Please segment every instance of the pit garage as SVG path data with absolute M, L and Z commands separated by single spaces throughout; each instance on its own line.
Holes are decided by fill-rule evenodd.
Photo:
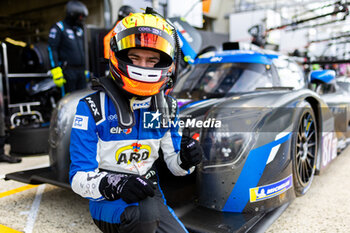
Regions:
M 198 141 L 203 150 L 202 160 L 190 175 L 176 178 L 167 169 L 162 150 L 156 163 L 160 186 L 168 204 L 189 232 L 347 232 L 349 228 L 350 205 L 346 202 L 350 160 L 349 156 L 350 116 L 350 67 L 348 31 L 350 5 L 347 1 L 281 0 L 210 0 L 204 1 L 190 0 L 81 0 L 89 12 L 83 24 L 84 66 L 87 84 L 85 89 L 68 92 L 55 84 L 48 43 L 51 26 L 65 18 L 68 0 L 41 1 L 3 0 L 0 5 L 0 131 L 4 131 L 6 157 L 21 159 L 19 163 L 0 162 L 0 232 L 101 232 L 91 218 L 88 200 L 73 192 L 69 179 L 70 161 L 70 137 L 76 107 L 80 99 L 92 93 L 96 85 L 109 74 L 109 60 L 105 58 L 104 38 L 114 26 L 121 8 L 126 5 L 138 12 L 144 12 L 149 6 L 165 17 L 176 31 L 178 44 L 171 84 L 164 89 L 166 95 L 177 99 L 180 127 L 190 129 L 189 137 Z M 111 134 L 129 134 L 132 128 L 111 127 Z M 133 150 L 134 154 L 124 159 L 139 166 L 142 156 L 137 157 L 137 150 Z M 154 127 L 153 120 L 145 116 L 141 127 Z M 174 118 L 169 118 L 169 125 L 159 121 L 160 127 L 170 127 Z M 128 108 L 124 107 L 116 118 L 121 118 Z M 116 156 L 117 164 L 124 160 Z

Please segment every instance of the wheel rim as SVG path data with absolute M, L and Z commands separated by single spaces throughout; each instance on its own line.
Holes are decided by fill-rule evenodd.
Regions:
M 296 147 L 296 167 L 298 179 L 300 183 L 304 186 L 306 186 L 314 174 L 315 160 L 317 144 L 317 133 L 315 123 L 312 115 L 308 112 L 303 115 L 300 123 L 298 131 Z

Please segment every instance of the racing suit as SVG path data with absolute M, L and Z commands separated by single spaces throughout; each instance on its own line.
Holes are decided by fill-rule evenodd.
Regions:
M 73 191 L 86 198 L 90 199 L 90 212 L 95 223 L 103 232 L 141 232 L 142 226 L 150 222 L 157 222 L 157 232 L 188 232 L 175 215 L 172 209 L 166 205 L 165 199 L 158 184 L 156 171 L 154 169 L 154 163 L 158 157 L 158 152 L 161 147 L 168 168 L 174 175 L 181 176 L 188 174 L 193 171 L 193 167 L 187 171 L 181 168 L 179 156 L 181 136 L 179 132 L 179 126 L 173 125 L 169 128 L 148 128 L 144 117 L 150 115 L 150 98 L 133 104 L 133 109 L 135 116 L 135 126 L 128 129 L 122 129 L 118 127 L 118 121 L 115 107 L 112 101 L 105 93 L 100 91 L 81 99 L 78 105 L 72 128 L 70 150 L 71 158 L 70 181 Z M 98 188 L 101 180 L 107 173 L 120 173 L 141 175 L 157 183 L 154 197 L 148 197 L 138 203 L 128 204 L 121 199 L 109 201 L 104 198 Z M 136 225 L 141 225 L 141 227 L 135 229 Z M 143 232 L 147 232 L 146 227 Z M 174 121 L 177 122 L 177 116 Z
M 75 90 L 84 89 L 87 85 L 85 75 L 85 61 L 84 38 L 84 32 L 82 28 L 75 25 L 73 26 L 65 20 L 58 22 L 52 26 L 49 33 L 48 44 L 48 49 L 51 68 L 54 68 L 58 66 L 62 67 L 64 78 L 68 81 L 64 84 L 65 92 L 71 92 Z

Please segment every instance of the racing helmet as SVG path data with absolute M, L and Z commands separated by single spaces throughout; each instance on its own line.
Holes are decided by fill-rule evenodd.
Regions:
M 173 35 L 174 29 L 164 18 L 158 15 L 143 13 L 134 13 L 126 17 L 117 24 L 112 34 L 109 55 L 109 66 L 111 76 L 118 87 L 135 96 L 151 96 L 156 94 L 166 88 L 172 74 L 172 68 L 175 51 L 175 39 Z M 152 68 L 134 65 L 128 57 L 128 51 L 133 48 L 140 49 L 146 49 L 160 53 L 160 61 Z
M 69 22 L 73 25 L 75 25 L 82 26 L 85 19 L 88 15 L 88 10 L 86 6 L 82 2 L 75 0 L 71 0 L 73 1 L 69 1 L 66 6 L 66 17 Z
M 131 13 L 135 13 L 135 9 L 128 5 L 124 5 L 120 7 L 118 13 L 118 21 L 119 21 L 126 17 Z

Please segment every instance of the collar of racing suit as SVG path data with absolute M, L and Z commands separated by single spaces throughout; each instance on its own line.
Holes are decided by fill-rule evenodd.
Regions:
M 133 110 L 144 108 L 148 109 L 151 105 L 151 97 L 149 97 L 145 99 L 137 99 L 137 97 L 134 97 L 130 99 L 130 105 Z
M 92 89 L 97 90 L 104 91 L 109 97 L 112 101 L 115 107 L 118 119 L 118 124 L 120 128 L 124 129 L 128 129 L 133 127 L 136 123 L 135 119 L 134 110 L 142 108 L 148 108 L 152 111 L 159 111 L 162 115 L 164 119 L 161 124 L 167 124 L 168 122 L 169 111 L 167 102 L 164 96 L 164 92 L 162 91 L 155 95 L 147 98 L 143 99 L 132 98 L 131 100 L 118 89 L 111 77 L 107 77 L 97 78 L 92 78 Z

